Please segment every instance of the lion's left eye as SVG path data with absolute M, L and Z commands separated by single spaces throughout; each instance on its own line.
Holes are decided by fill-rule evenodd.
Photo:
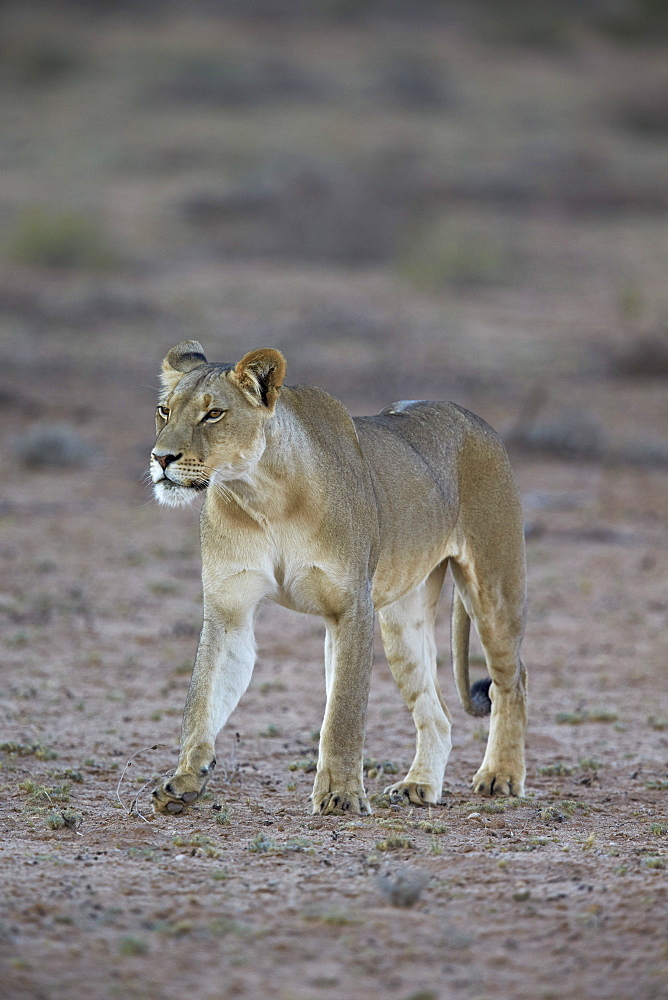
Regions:
M 157 407 L 157 412 L 160 417 L 166 421 L 169 417 L 171 411 L 166 407 L 161 405 Z
M 224 415 L 226 411 L 222 409 L 212 409 L 205 414 L 204 420 L 211 422 L 215 422 L 221 419 Z

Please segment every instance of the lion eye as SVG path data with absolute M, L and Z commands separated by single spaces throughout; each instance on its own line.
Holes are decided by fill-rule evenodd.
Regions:
M 157 407 L 157 413 L 159 417 L 166 421 L 168 420 L 170 414 L 170 410 L 166 407 L 161 405 Z
M 222 409 L 212 409 L 205 414 L 204 420 L 211 422 L 216 422 L 221 419 L 224 415 L 226 411 Z

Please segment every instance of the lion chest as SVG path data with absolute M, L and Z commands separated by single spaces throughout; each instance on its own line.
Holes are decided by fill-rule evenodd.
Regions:
M 274 578 L 275 588 L 272 596 L 275 601 L 285 607 L 299 612 L 329 617 L 338 616 L 349 602 L 350 588 L 334 566 L 288 561 L 278 563 L 274 568 Z

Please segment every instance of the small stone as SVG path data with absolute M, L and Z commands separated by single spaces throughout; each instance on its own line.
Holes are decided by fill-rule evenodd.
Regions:
M 417 902 L 428 879 L 423 873 L 418 871 L 400 873 L 396 878 L 389 875 L 378 876 L 377 883 L 381 891 L 388 899 L 393 906 L 402 907 L 411 907 Z

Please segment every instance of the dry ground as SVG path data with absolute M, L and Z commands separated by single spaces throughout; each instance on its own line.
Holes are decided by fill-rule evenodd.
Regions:
M 93 464 L 80 471 L 31 470 L 6 479 L 3 503 L 3 593 L 2 916 L 3 982 L 7 997 L 69 998 L 85 982 L 90 996 L 175 997 L 196 989 L 201 996 L 274 996 L 291 1000 L 338 997 L 662 997 L 666 987 L 666 876 L 668 723 L 665 684 L 667 509 L 666 470 L 514 456 L 526 507 L 531 605 L 524 654 L 531 676 L 527 798 L 499 803 L 470 800 L 467 785 L 482 756 L 486 731 L 456 706 L 447 653 L 447 600 L 439 627 L 443 686 L 455 716 L 454 745 L 442 807 L 392 810 L 381 798 L 371 819 L 311 819 L 308 798 L 323 702 L 322 630 L 318 622 L 268 606 L 258 623 L 259 660 L 250 689 L 219 741 L 219 767 L 208 798 L 183 819 L 151 819 L 147 790 L 131 816 L 126 810 L 147 779 L 172 767 L 201 609 L 196 513 L 158 509 L 140 482 L 152 413 L 135 371 L 89 383 L 63 371 L 57 392 L 37 364 L 7 410 L 7 429 L 20 427 L 20 411 L 40 407 L 54 419 L 86 411 L 88 439 L 97 443 Z M 414 734 L 379 647 L 368 723 L 369 788 L 376 793 L 410 762 Z M 648 419 L 665 426 L 667 401 L 648 384 L 641 400 Z M 640 388 L 619 386 L 619 398 L 632 413 Z
M 659 1000 L 667 993 L 668 698 L 665 684 L 668 546 L 668 420 L 665 257 L 665 141 L 651 96 L 661 65 L 655 47 L 627 52 L 598 37 L 567 51 L 497 50 L 452 29 L 310 23 L 267 35 L 253 22 L 171 18 L 154 23 L 124 15 L 50 23 L 49 48 L 23 8 L 8 6 L 13 58 L 2 71 L 13 103 L 0 146 L 5 172 L 0 298 L 2 445 L 1 533 L 0 981 L 7 1000 L 162 997 L 397 1000 L 597 998 Z M 184 818 L 151 818 L 147 782 L 175 765 L 181 714 L 199 628 L 201 595 L 196 511 L 158 509 L 144 483 L 159 362 L 170 345 L 196 335 L 216 360 L 234 360 L 248 348 L 272 343 L 288 355 L 289 381 L 313 381 L 336 393 L 358 414 L 408 396 L 452 398 L 492 421 L 507 437 L 525 503 L 530 601 L 524 656 L 531 677 L 526 799 L 472 800 L 467 786 L 484 753 L 485 728 L 458 708 L 449 666 L 446 592 L 439 627 L 442 687 L 454 717 L 454 747 L 439 808 L 391 808 L 380 793 L 412 760 L 413 727 L 378 646 L 366 736 L 373 817 L 312 818 L 308 798 L 324 700 L 321 623 L 268 605 L 258 622 L 258 662 L 250 689 L 219 739 L 218 767 L 206 798 Z M 366 165 L 319 203 L 321 228 L 305 228 L 285 259 L 275 249 L 287 231 L 280 212 L 294 206 L 289 181 L 271 209 L 274 228 L 259 231 L 236 184 L 258 197 L 253 165 L 268 171 L 259 187 L 281 186 L 286 153 Z M 444 217 L 426 233 L 406 198 L 405 217 L 365 240 L 375 215 L 364 216 L 354 246 L 346 244 L 360 201 L 386 198 L 369 180 L 370 163 L 389 146 L 411 148 L 422 171 L 418 195 Z M 211 48 L 255 53 L 268 76 L 224 78 L 191 71 Z M 231 189 L 236 212 L 212 229 L 191 202 L 219 194 Z M 378 97 L 378 80 L 399 50 L 407 60 L 392 103 Z M 74 205 L 98 220 L 70 243 L 62 215 Z M 407 57 L 427 46 L 436 69 L 425 82 Z M 50 460 L 67 444 L 80 464 L 58 469 Z M 397 169 L 389 202 L 401 201 L 405 176 Z M 268 102 L 279 83 L 293 94 L 285 105 Z M 629 108 L 624 81 L 632 78 L 641 107 Z M 351 213 L 340 232 L 331 228 L 342 206 Z M 236 252 L 221 243 L 232 218 Z M 434 190 L 434 169 L 451 187 Z

